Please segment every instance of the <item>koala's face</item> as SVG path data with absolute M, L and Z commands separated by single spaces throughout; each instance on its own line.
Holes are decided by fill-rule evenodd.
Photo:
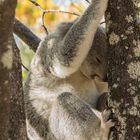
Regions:
M 89 78 L 95 79 L 93 78 L 96 76 L 97 76 L 104 80 L 106 78 L 107 66 L 107 58 L 104 57 L 99 55 L 100 54 L 92 53 L 95 55 L 89 54 L 81 66 L 80 69 L 83 74 Z
M 107 66 L 107 46 L 105 34 L 102 30 L 103 29 L 98 29 L 95 36 L 91 49 L 88 55 L 83 63 L 80 68 L 80 71 L 89 78 L 93 78 L 92 79 L 96 76 L 97 76 L 104 80 L 106 78 Z

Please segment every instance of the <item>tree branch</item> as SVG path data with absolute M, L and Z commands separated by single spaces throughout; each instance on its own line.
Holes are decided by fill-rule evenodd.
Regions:
M 13 29 L 15 34 L 19 37 L 28 45 L 29 45 L 30 49 L 31 49 L 35 52 L 41 40 L 41 39 L 36 36 L 33 32 L 22 23 L 18 20 L 16 19 L 15 18 L 14 28 L 15 29 Z

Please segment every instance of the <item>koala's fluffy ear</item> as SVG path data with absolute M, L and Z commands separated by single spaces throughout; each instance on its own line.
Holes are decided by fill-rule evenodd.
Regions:
M 90 48 L 96 50 L 98 54 L 106 55 L 107 53 L 107 42 L 106 38 L 107 40 L 105 30 L 104 28 L 100 26 L 99 28 L 98 26 L 98 28 L 95 35 L 92 45 L 92 48 Z

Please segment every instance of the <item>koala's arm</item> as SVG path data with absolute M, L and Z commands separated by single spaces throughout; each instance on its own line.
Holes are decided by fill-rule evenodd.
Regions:
M 82 16 L 79 17 L 70 28 L 63 38 L 59 36 L 59 35 L 53 38 L 53 37 L 49 39 L 48 38 L 41 43 L 40 46 L 46 45 L 48 46 L 47 55 L 46 61 L 50 61 L 48 63 L 49 71 L 50 69 L 51 73 L 58 77 L 63 78 L 75 72 L 79 68 L 86 57 L 92 45 L 93 39 L 97 29 L 99 25 L 99 23 L 106 9 L 108 0 L 92 0 L 91 4 L 89 6 Z M 58 37 L 57 38 L 57 39 L 54 38 Z
M 112 122 L 108 120 L 109 113 L 108 112 L 104 112 L 102 113 L 98 111 L 93 109 L 87 104 L 81 100 L 76 96 L 73 95 L 73 94 L 66 92 L 58 96 L 55 102 L 52 106 L 52 110 L 49 119 L 50 128 L 52 133 L 55 137 L 56 139 L 63 140 L 98 140 L 96 139 L 107 140 L 108 138 L 108 133 L 111 126 L 112 128 Z

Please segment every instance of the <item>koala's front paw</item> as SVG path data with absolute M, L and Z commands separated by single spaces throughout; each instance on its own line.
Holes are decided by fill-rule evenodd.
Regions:
M 107 105 L 107 100 L 109 96 L 109 94 L 107 93 L 103 93 L 98 99 L 96 109 L 97 107 L 97 110 L 101 111 L 101 112 L 109 107 Z
M 111 127 L 112 127 L 116 124 L 110 119 L 109 118 L 109 117 L 111 113 L 111 111 L 109 110 L 105 110 L 100 114 L 102 114 L 102 118 L 103 120 L 101 126 L 101 140 L 108 140 L 108 135 Z

